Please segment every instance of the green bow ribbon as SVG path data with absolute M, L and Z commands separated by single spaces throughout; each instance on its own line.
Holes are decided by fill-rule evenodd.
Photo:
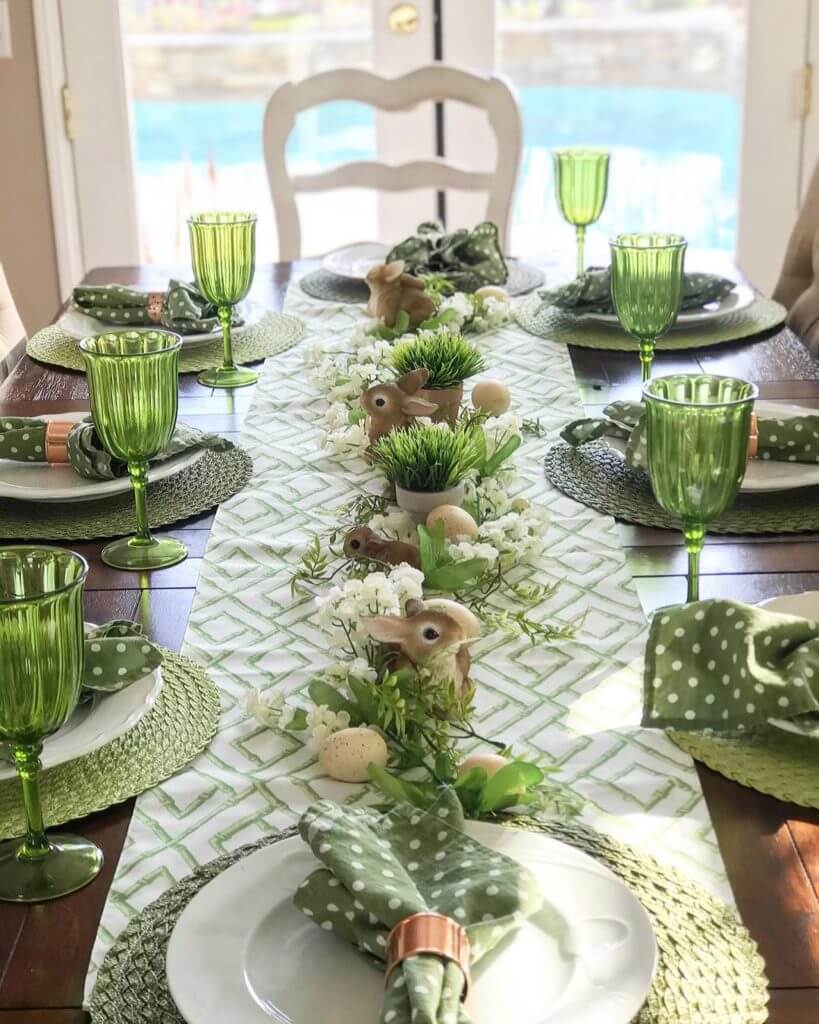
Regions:
M 739 731 L 764 725 L 772 718 L 794 718 L 819 712 L 819 625 L 804 618 L 782 614 L 730 600 L 709 600 L 657 610 L 652 619 L 646 648 L 642 722 L 644 726 L 690 730 Z
M 127 464 L 117 459 L 104 450 L 90 418 L 76 423 L 69 434 L 67 443 L 69 462 L 78 474 L 87 479 L 101 480 L 119 478 L 127 473 Z M 18 417 L 0 417 L 0 459 L 27 462 L 46 462 L 45 437 L 46 424 L 42 419 Z M 194 448 L 204 448 L 216 451 L 224 451 L 234 447 L 233 443 L 220 435 L 207 433 L 183 424 L 178 424 L 167 447 L 150 460 L 152 464 Z
M 117 692 L 161 665 L 163 660 L 159 647 L 147 640 L 140 624 L 127 620 L 116 620 L 86 629 L 83 687 L 84 694 Z
M 206 299 L 193 283 L 181 282 L 171 279 L 164 295 L 159 323 L 152 319 L 147 311 L 150 293 L 115 284 L 100 286 L 81 286 L 74 289 L 73 304 L 84 313 L 107 324 L 123 327 L 163 327 L 183 335 L 210 332 L 220 327 L 217 306 Z M 232 314 L 232 326 L 240 326 L 243 321 L 234 308 Z
M 576 314 L 591 313 L 611 314 L 615 312 L 611 295 L 610 268 L 590 268 L 576 279 L 555 288 L 537 292 L 544 306 L 553 306 Z M 683 274 L 683 291 L 680 309 L 684 310 L 700 308 L 708 303 L 719 301 L 726 297 L 735 287 L 735 283 L 721 276 L 702 273 Z
M 299 824 L 300 833 L 323 866 L 311 874 L 296 891 L 295 903 L 316 924 L 384 962 L 387 956 L 387 939 L 392 928 L 409 915 L 435 910 L 464 926 L 471 945 L 471 962 L 475 963 L 542 906 L 543 896 L 535 879 L 525 867 L 464 835 L 461 804 L 452 790 L 444 790 L 434 805 L 425 811 L 403 803 L 381 817 L 375 811 L 321 801 L 308 808 Z M 461 999 L 463 977 L 458 966 L 431 955 L 419 954 L 405 960 L 392 973 L 385 992 L 382 1021 L 405 1024 L 469 1024 Z
M 482 222 L 474 230 L 460 229 L 447 235 L 437 222 L 424 222 L 417 228 L 417 234 L 396 245 L 387 256 L 386 262 L 403 261 L 408 272 L 416 276 L 427 274 L 439 274 L 444 276 L 460 291 L 473 292 L 482 286 L 490 284 L 501 285 L 508 280 L 508 270 L 499 240 L 497 226 L 490 222 Z

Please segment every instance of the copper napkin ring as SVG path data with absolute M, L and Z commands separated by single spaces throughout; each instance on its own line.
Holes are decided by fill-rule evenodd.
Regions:
M 750 428 L 748 450 L 747 458 L 751 459 L 756 458 L 758 453 L 758 422 L 756 413 L 752 413 L 750 420 Z
M 67 442 L 69 435 L 76 424 L 74 421 L 51 421 L 45 424 L 45 453 L 47 462 L 51 464 L 63 464 L 69 462 Z
M 149 292 L 147 296 L 147 314 L 150 320 L 154 323 L 160 323 L 164 302 L 164 292 Z
M 432 912 L 420 912 L 404 918 L 391 931 L 388 938 L 388 955 L 385 981 L 386 985 L 393 970 L 404 960 L 411 956 L 422 953 L 433 954 L 458 964 L 464 979 L 461 1000 L 465 1000 L 470 984 L 470 943 L 465 929 L 451 918 Z

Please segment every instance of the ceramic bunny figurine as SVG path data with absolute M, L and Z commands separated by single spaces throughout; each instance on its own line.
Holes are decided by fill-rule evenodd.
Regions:
M 405 310 L 409 317 L 410 326 L 415 327 L 432 316 L 435 311 L 435 304 L 431 297 L 425 294 L 423 282 L 404 271 L 405 265 L 402 260 L 386 264 L 380 264 L 370 269 L 366 275 L 366 280 L 371 293 L 367 308 L 369 315 L 383 320 L 386 326 L 393 327 L 400 311 Z
M 480 636 L 480 622 L 470 610 L 454 601 L 442 598 L 435 598 L 424 601 L 412 600 L 407 602 L 405 616 L 379 616 L 362 620 L 362 624 L 372 638 L 382 643 L 397 645 L 399 653 L 395 663 L 396 668 L 409 665 L 428 668 L 436 680 L 454 680 L 456 694 L 461 698 L 472 685 L 469 676 L 471 661 L 468 645 Z
M 370 444 L 374 443 L 381 437 L 393 430 L 409 426 L 415 417 L 424 416 L 431 416 L 438 411 L 438 405 L 417 396 L 417 392 L 426 384 L 429 374 L 427 369 L 419 368 L 404 375 L 395 381 L 373 385 L 361 395 L 360 402 L 368 416 L 367 427 Z
M 421 569 L 419 548 L 409 543 L 382 538 L 367 526 L 359 526 L 350 530 L 344 538 L 343 549 L 346 557 L 356 559 L 371 559 L 394 565 L 406 563 L 417 569 Z

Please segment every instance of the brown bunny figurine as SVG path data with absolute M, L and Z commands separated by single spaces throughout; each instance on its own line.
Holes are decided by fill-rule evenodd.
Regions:
M 380 264 L 370 269 L 366 275 L 366 280 L 371 293 L 367 308 L 368 315 L 384 320 L 385 326 L 394 327 L 400 310 L 405 310 L 408 314 L 410 327 L 416 327 L 435 313 L 435 303 L 424 291 L 424 282 L 404 272 L 405 265 L 402 260 L 386 264 Z
M 454 601 L 440 598 L 423 601 L 413 600 L 406 602 L 406 616 L 378 616 L 362 620 L 362 624 L 372 638 L 382 643 L 397 645 L 399 653 L 395 665 L 396 669 L 409 665 L 428 668 L 436 680 L 453 680 L 457 696 L 462 697 L 472 684 L 469 678 L 471 663 L 468 645 L 480 636 L 480 622 L 470 610 Z
M 411 425 L 415 417 L 431 416 L 438 411 L 438 405 L 417 396 L 417 392 L 426 384 L 429 374 L 427 368 L 419 368 L 404 375 L 395 381 L 373 385 L 361 395 L 360 402 L 362 407 L 368 415 L 367 428 L 370 444 L 374 443 L 381 437 L 395 429 L 399 429 Z
M 406 563 L 417 569 L 421 569 L 419 549 L 410 543 L 384 539 L 367 526 L 359 526 L 350 530 L 344 538 L 343 547 L 345 557 L 355 559 L 370 559 L 394 565 Z

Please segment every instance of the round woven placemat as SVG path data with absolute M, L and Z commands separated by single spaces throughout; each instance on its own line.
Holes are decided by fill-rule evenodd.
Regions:
M 322 267 L 303 276 L 300 281 L 300 286 L 305 293 L 314 298 L 325 301 L 347 303 L 366 303 L 369 298 L 369 289 L 364 280 L 348 278 L 333 274 Z M 545 279 L 543 272 L 538 267 L 510 259 L 507 263 L 509 271 L 508 281 L 503 286 L 509 295 L 516 296 L 524 294 L 542 285 Z
M 760 1024 L 767 1019 L 767 985 L 763 963 L 754 943 L 732 910 L 679 873 L 628 846 L 580 825 L 553 822 L 527 825 L 587 853 L 613 870 L 636 896 L 651 918 L 660 953 L 657 972 L 648 999 L 636 1020 L 638 1024 Z M 168 991 L 165 969 L 166 948 L 177 919 L 196 893 L 233 863 L 259 849 L 296 833 L 292 830 L 247 846 L 200 867 L 130 921 L 107 955 L 101 967 L 91 1001 L 92 1024 L 185 1024 Z
M 96 501 L 64 503 L 19 501 L 10 499 L 0 502 L 0 538 L 22 540 L 86 540 L 128 535 L 136 530 L 134 501 L 130 488 L 120 494 Z M 156 529 L 184 520 L 213 508 L 242 488 L 249 480 L 253 471 L 253 461 L 244 449 L 238 447 L 221 452 L 208 451 L 192 465 L 169 478 L 153 483 L 148 483 L 148 517 L 151 528 Z
M 653 496 L 648 475 L 643 471 L 629 469 L 621 457 L 615 453 L 601 440 L 577 447 L 560 442 L 547 452 L 544 461 L 546 476 L 556 488 L 582 504 L 625 521 L 647 526 L 679 530 L 681 524 L 659 506 Z M 809 532 L 819 530 L 819 488 L 811 487 L 784 491 L 739 495 L 734 505 L 717 520 L 708 524 L 708 532 L 726 534 L 753 534 Z
M 581 320 L 555 307 L 542 307 L 542 301 L 538 295 L 532 295 L 517 305 L 514 312 L 517 322 L 528 332 L 538 336 L 576 346 L 607 350 L 639 351 L 639 344 L 616 325 L 608 326 Z M 705 324 L 675 330 L 658 341 L 657 350 L 683 350 L 708 346 L 751 337 L 783 325 L 787 311 L 782 305 L 769 299 L 758 297 L 748 307 Z
M 819 745 L 815 739 L 777 730 L 763 730 L 741 735 L 704 735 L 697 733 L 668 732 L 669 738 L 679 747 L 723 776 L 764 794 L 805 807 L 819 809 Z
M 283 352 L 295 345 L 303 336 L 304 326 L 301 320 L 293 316 L 268 312 L 260 322 L 243 330 L 233 340 L 234 360 L 239 364 L 252 363 Z M 74 370 L 84 371 L 84 364 L 77 339 L 65 333 L 56 324 L 40 330 L 27 342 L 26 351 L 30 357 L 41 362 Z M 220 366 L 222 361 L 222 344 L 220 339 L 213 342 L 191 347 L 183 344 L 179 357 L 179 373 L 195 372 Z
M 217 729 L 220 707 L 218 691 L 203 669 L 190 659 L 163 648 L 163 684 L 152 708 L 133 729 L 90 754 L 45 771 L 41 779 L 41 792 L 45 822 L 49 828 L 106 808 L 143 792 L 171 776 L 207 746 Z M 19 784 L 16 779 L 0 781 L 0 839 L 22 835 L 26 829 Z

